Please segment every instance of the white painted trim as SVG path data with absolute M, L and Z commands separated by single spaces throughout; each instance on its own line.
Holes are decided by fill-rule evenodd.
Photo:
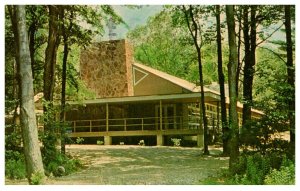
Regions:
M 133 76 L 134 86 L 135 86 L 139 83 L 150 74 L 146 72 L 139 69 L 135 67 L 133 67 Z M 136 82 L 135 73 L 136 70 L 144 74 L 145 74 L 142 78 L 137 81 Z

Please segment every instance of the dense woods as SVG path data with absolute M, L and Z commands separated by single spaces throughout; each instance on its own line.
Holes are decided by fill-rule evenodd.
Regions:
M 149 18 L 146 23 L 129 30 L 127 37 L 134 49 L 134 57 L 136 61 L 197 84 L 201 89 L 201 99 L 200 103 L 204 134 L 204 143 L 203 154 L 209 155 L 207 116 L 204 101 L 204 88 L 214 82 L 219 83 L 221 121 L 219 138 L 224 156 L 230 156 L 228 178 L 234 184 L 286 184 L 276 179 L 276 173 L 288 174 L 292 176 L 295 169 L 295 41 L 295 5 L 228 5 L 224 6 L 214 5 L 168 5 L 155 15 Z M 65 112 L 68 108 L 66 100 L 82 100 L 95 97 L 80 80 L 78 68 L 80 51 L 103 36 L 106 23 L 112 19 L 116 25 L 124 23 L 123 19 L 115 12 L 112 6 L 106 5 L 93 6 L 77 5 L 30 5 L 22 6 L 6 5 L 5 10 L 5 109 L 7 121 L 5 127 L 5 168 L 6 178 L 27 178 L 30 184 L 42 184 L 45 176 L 58 176 L 70 174 L 80 167 L 80 161 L 65 155 L 65 145 L 69 140 L 65 134 L 66 130 L 64 120 Z M 43 114 L 35 113 L 34 96 L 43 91 Z M 242 127 L 239 127 L 237 108 L 237 102 L 243 103 Z M 251 109 L 258 109 L 265 114 L 259 119 L 254 119 L 251 115 Z M 289 132 L 289 140 L 276 139 L 272 137 L 284 132 Z M 44 126 L 44 131 L 38 131 L 38 126 L 42 122 Z M 133 10 L 141 7 L 128 6 Z M 23 173 L 14 169 L 24 169 Z M 21 123 L 16 119 L 19 114 Z M 54 108 L 54 103 L 61 106 Z M 226 103 L 230 105 L 226 111 Z

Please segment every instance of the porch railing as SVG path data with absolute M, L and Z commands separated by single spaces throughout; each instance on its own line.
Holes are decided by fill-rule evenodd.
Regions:
M 69 125 L 67 132 L 71 133 L 74 132 L 94 132 L 117 131 L 140 131 L 159 130 L 182 129 L 199 129 L 199 119 L 196 119 L 193 115 L 188 118 L 181 116 L 173 116 L 171 117 L 162 117 L 162 119 L 160 122 L 160 117 L 155 117 L 133 118 L 128 118 L 108 119 L 108 124 L 106 119 L 87 120 L 82 120 L 68 121 Z

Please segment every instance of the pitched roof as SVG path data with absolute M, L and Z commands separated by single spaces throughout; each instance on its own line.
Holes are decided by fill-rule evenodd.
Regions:
M 166 73 L 141 64 L 137 63 L 133 63 L 133 66 L 137 67 L 155 75 L 168 81 L 183 88 L 192 92 L 201 92 L 200 86 L 198 86 L 195 84 L 183 79 L 177 77 Z M 219 95 L 219 92 L 209 89 L 204 87 L 204 92 L 210 92 Z
M 170 82 L 183 88 L 192 92 L 201 92 L 200 86 L 197 86 L 196 84 L 189 82 L 185 80 L 158 70 L 152 68 L 138 63 L 133 63 L 133 66 L 137 67 L 155 75 L 169 81 Z M 204 87 L 204 92 L 209 92 L 218 95 L 220 95 L 219 91 L 217 91 Z M 260 111 L 252 108 L 251 111 L 257 113 L 262 114 L 264 113 Z M 243 108 L 243 104 L 241 102 L 237 102 L 237 107 L 242 108 Z M 229 104 L 229 97 L 226 97 L 226 103 Z

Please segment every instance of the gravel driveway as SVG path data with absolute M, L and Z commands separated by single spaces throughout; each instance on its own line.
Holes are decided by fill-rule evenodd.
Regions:
M 67 185 L 84 185 L 88 184 L 105 185 L 194 185 L 201 184 L 202 180 L 219 172 L 220 168 L 228 168 L 228 158 L 217 156 L 222 152 L 218 149 L 210 148 L 211 156 L 202 156 L 200 148 L 168 147 L 126 146 L 127 145 L 113 146 L 85 145 L 71 145 L 66 148 L 68 153 L 79 158 L 83 161 L 86 168 L 67 176 L 56 178 L 52 178 L 47 180 L 46 184 Z

